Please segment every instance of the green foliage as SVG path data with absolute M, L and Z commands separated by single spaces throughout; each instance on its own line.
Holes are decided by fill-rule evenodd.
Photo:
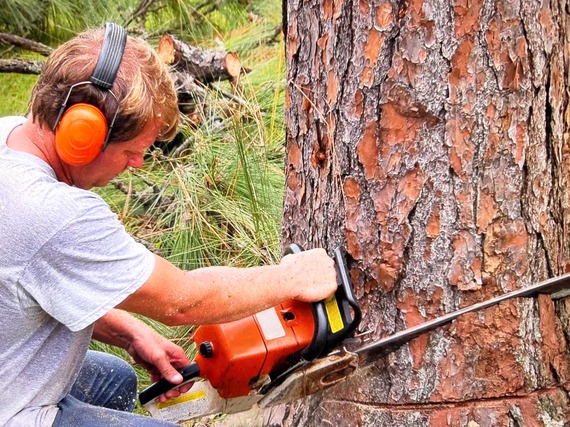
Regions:
M 38 0 L 0 0 L 0 31 L 7 32 L 13 32 L 22 35 L 29 33 L 43 21 L 48 12 L 49 6 L 49 2 Z
M 130 175 L 126 187 L 131 189 L 126 200 L 115 192 L 105 192 L 106 197 L 114 206 L 133 233 L 159 251 L 164 256 L 182 268 L 190 269 L 212 265 L 252 266 L 275 261 L 279 258 L 279 237 L 283 183 L 283 145 L 284 132 L 282 119 L 267 118 L 279 108 L 271 103 L 281 103 L 282 93 L 256 98 L 255 87 L 250 82 L 236 103 L 213 91 L 202 112 L 199 125 L 183 127 L 181 135 L 183 152 L 176 156 L 164 154 L 160 150 L 153 152 L 145 168 Z M 148 203 L 149 188 L 153 189 L 153 199 Z M 142 207 L 141 200 L 143 194 L 148 208 Z M 125 176 L 119 179 L 124 185 Z
M 56 45 L 68 39 L 78 32 L 90 27 L 98 26 L 107 21 L 113 21 L 125 26 L 132 32 L 151 39 L 168 32 L 191 43 L 205 47 L 228 41 L 232 43 L 239 42 L 239 38 L 230 35 L 232 31 L 247 29 L 253 36 L 246 43 L 264 38 L 265 34 L 280 23 L 281 3 L 274 0 L 269 1 L 227 0 L 101 0 L 94 2 L 79 2 L 75 0 L 0 0 L 0 32 L 8 32 L 27 37 L 50 44 Z
M 137 2 L 133 0 L 100 0 L 96 2 L 78 2 L 74 0 L 0 0 L 0 31 L 12 33 L 50 44 L 58 44 L 68 39 L 78 32 L 86 28 L 100 25 L 104 22 L 109 20 L 121 22 L 121 11 L 127 11 Z

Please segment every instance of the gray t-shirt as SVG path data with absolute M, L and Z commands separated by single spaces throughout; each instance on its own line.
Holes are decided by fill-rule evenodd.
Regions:
M 93 193 L 58 182 L 51 167 L 35 156 L 8 148 L 5 143 L 9 133 L 24 121 L 23 117 L 0 118 L 0 427 L 38 427 L 51 426 L 57 411 L 56 404 L 69 392 L 87 351 L 94 322 L 135 291 L 148 279 L 154 267 L 154 257 L 144 246 L 134 241 L 102 198 Z

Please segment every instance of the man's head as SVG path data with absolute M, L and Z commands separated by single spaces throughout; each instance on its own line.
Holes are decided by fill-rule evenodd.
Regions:
M 109 148 L 115 143 L 132 141 L 139 139 L 143 133 L 153 133 L 152 137 L 161 140 L 171 140 L 175 135 L 179 116 L 176 92 L 166 66 L 151 47 L 142 40 L 128 37 L 114 83 L 109 91 L 93 84 L 82 84 L 75 87 L 70 92 L 70 88 L 78 83 L 89 81 L 93 73 L 101 51 L 106 31 L 102 28 L 84 32 L 65 43 L 51 54 L 33 91 L 30 106 L 32 118 L 41 128 L 54 129 L 57 122 L 60 108 L 68 94 L 67 109 L 78 103 L 91 104 L 99 109 L 110 124 L 117 113 L 112 131 L 109 136 Z M 142 145 L 148 145 L 149 134 Z

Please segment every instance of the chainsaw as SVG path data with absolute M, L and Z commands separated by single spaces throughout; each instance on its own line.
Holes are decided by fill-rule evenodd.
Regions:
M 238 321 L 198 327 L 193 336 L 198 352 L 193 362 L 179 370 L 184 382 L 195 381 L 190 390 L 176 398 L 161 403 L 154 399 L 171 389 L 180 386 L 162 379 L 143 390 L 139 395 L 140 404 L 155 418 L 172 422 L 179 422 L 219 413 L 230 414 L 249 410 L 256 405 L 263 408 L 290 402 L 319 392 L 347 379 L 360 369 L 370 365 L 419 336 L 451 322 L 464 314 L 479 311 L 516 297 L 533 297 L 539 294 L 550 294 L 554 300 L 570 296 L 570 274 L 556 277 L 455 311 L 364 345 L 361 339 L 352 337 L 361 320 L 361 311 L 353 291 L 343 248 L 338 247 L 334 252 L 338 286 L 334 295 L 327 300 L 312 304 L 291 300 Z M 285 255 L 302 251 L 300 246 L 293 244 L 286 248 Z

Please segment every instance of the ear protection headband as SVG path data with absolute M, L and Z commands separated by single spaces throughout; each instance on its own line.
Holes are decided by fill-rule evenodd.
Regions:
M 106 150 L 118 111 L 119 100 L 111 90 L 114 81 L 122 58 L 127 38 L 126 29 L 114 23 L 106 23 L 104 39 L 102 49 L 99 55 L 95 69 L 89 80 L 77 83 L 71 86 L 60 108 L 57 119 L 52 130 L 55 132 L 55 142 L 56 150 L 61 160 L 68 164 L 77 166 L 89 164 L 101 151 Z M 67 108 L 67 104 L 74 88 L 87 84 L 92 84 L 110 93 L 117 102 L 117 108 L 109 126 L 105 116 L 97 107 L 84 103 L 79 103 Z

